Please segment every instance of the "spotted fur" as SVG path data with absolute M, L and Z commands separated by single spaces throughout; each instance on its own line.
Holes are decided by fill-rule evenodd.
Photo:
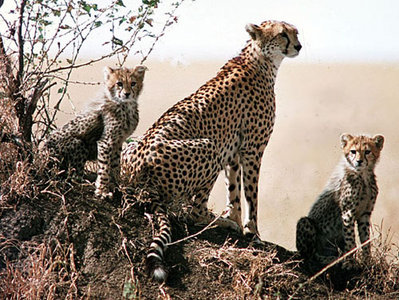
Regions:
M 139 120 L 137 99 L 142 89 L 146 67 L 138 66 L 133 69 L 123 68 L 119 69 L 105 68 L 104 73 L 104 94 L 92 103 L 90 109 L 85 113 L 78 116 L 59 129 L 52 132 L 45 143 L 44 148 L 59 165 L 61 169 L 74 171 L 78 175 L 82 175 L 85 163 L 89 160 L 98 160 L 98 174 L 96 182 L 96 195 L 101 197 L 112 196 L 111 190 L 116 183 L 120 172 L 120 155 L 123 141 L 136 129 Z
M 293 57 L 298 55 L 301 46 L 297 38 L 298 31 L 295 27 L 284 22 L 266 21 L 259 26 L 250 24 L 245 27 L 251 38 L 240 54 L 226 63 L 215 77 L 210 80 L 190 96 L 179 102 L 162 115 L 158 121 L 147 131 L 141 140 L 126 149 L 122 155 L 122 172 L 130 178 L 132 186 L 145 182 L 148 188 L 157 191 L 158 195 L 153 200 L 166 209 L 170 202 L 184 201 L 192 206 L 192 217 L 197 223 L 208 224 L 215 216 L 207 210 L 208 197 L 220 171 L 225 170 L 227 176 L 228 206 L 230 211 L 228 218 L 221 218 L 216 222 L 219 226 L 233 228 L 239 230 L 241 226 L 240 189 L 240 178 L 243 178 L 246 203 L 244 222 L 244 233 L 257 236 L 257 213 L 258 179 L 262 155 L 272 133 L 275 116 L 274 84 L 279 66 L 284 57 Z M 150 275 L 159 281 L 164 281 L 167 277 L 155 275 L 153 266 L 156 260 L 156 269 L 163 268 L 162 261 L 166 243 L 162 240 L 158 250 L 151 246 L 148 256 Z
M 342 134 L 341 139 L 341 144 L 344 156 L 340 164 L 322 193 L 318 198 L 311 209 L 308 216 L 300 219 L 297 224 L 296 245 L 299 252 L 303 258 L 321 267 L 333 261 L 341 254 L 349 251 L 356 247 L 355 234 L 355 222 L 357 224 L 360 240 L 362 244 L 370 238 L 370 218 L 377 198 L 378 190 L 374 168 L 380 156 L 384 141 L 383 136 L 379 135 L 372 138 L 363 135 L 357 136 Z M 366 257 L 370 254 L 370 245 L 368 244 L 362 249 Z M 350 268 L 354 265 L 349 259 L 345 265 Z

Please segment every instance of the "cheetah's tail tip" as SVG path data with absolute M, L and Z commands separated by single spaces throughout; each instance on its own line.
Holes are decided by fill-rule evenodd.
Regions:
M 168 274 L 168 273 L 165 267 L 162 262 L 158 258 L 152 257 L 147 257 L 147 267 L 148 273 L 151 279 L 159 283 L 165 283 L 167 278 Z

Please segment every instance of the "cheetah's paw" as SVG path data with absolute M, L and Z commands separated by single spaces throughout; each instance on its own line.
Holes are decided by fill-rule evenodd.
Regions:
M 227 218 L 222 217 L 218 219 L 216 224 L 220 227 L 225 228 L 231 229 L 237 232 L 241 232 L 241 228 L 238 223 L 232 220 Z

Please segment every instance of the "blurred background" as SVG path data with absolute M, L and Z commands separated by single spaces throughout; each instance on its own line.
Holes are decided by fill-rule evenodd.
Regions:
M 325 185 L 341 156 L 339 141 L 340 134 L 346 132 L 354 134 L 384 134 L 386 141 L 376 172 L 380 190 L 372 220 L 375 233 L 382 227 L 386 235 L 398 242 L 399 222 L 398 184 L 399 180 L 399 137 L 398 132 L 399 103 L 399 2 L 387 0 L 377 1 L 318 1 L 314 0 L 294 1 L 253 0 L 249 1 L 223 0 L 187 0 L 177 9 L 178 22 L 169 28 L 145 63 L 149 67 L 140 101 L 140 123 L 134 135 L 140 135 L 168 108 L 193 92 L 209 79 L 213 77 L 227 60 L 237 55 L 244 46 L 249 37 L 244 28 L 247 23 L 258 24 L 268 19 L 282 20 L 295 25 L 299 31 L 299 38 L 303 46 L 299 57 L 284 60 L 280 68 L 276 85 L 277 116 L 274 132 L 264 155 L 261 171 L 259 199 L 259 228 L 262 239 L 279 244 L 290 249 L 295 249 L 295 227 L 298 219 L 307 214 L 312 204 Z M 70 119 L 86 105 L 98 92 L 99 86 L 70 85 L 70 101 L 64 101 L 58 121 L 60 125 Z M 102 82 L 102 70 L 105 64 L 114 65 L 116 61 L 109 61 L 104 64 L 95 64 L 74 72 L 72 80 Z M 222 174 L 210 197 L 210 207 L 219 212 L 223 211 L 226 196 Z M 91 57 L 102 48 L 83 49 L 83 56 Z M 137 64 L 141 58 L 133 54 L 126 66 Z M 1 8 L 6 10 L 7 2 Z M 154 27 L 159 26 L 154 19 Z

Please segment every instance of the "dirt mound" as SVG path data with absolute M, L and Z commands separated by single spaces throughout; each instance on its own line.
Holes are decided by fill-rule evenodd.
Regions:
M 154 225 L 146 213 L 146 205 L 137 201 L 118 200 L 114 202 L 93 199 L 94 186 L 90 183 L 51 182 L 32 198 L 20 198 L 13 206 L 3 207 L 0 219 L 1 236 L 0 281 L 0 298 L 15 299 L 20 297 L 30 299 L 44 298 L 141 299 L 154 299 L 158 297 L 165 299 L 242 299 L 261 297 L 286 298 L 292 296 L 302 298 L 327 297 L 361 297 L 365 295 L 379 297 L 389 294 L 397 296 L 398 280 L 386 277 L 399 269 L 384 264 L 385 271 L 375 267 L 367 270 L 351 282 L 352 290 L 345 292 L 334 290 L 329 275 L 325 275 L 312 282 L 308 282 L 309 276 L 293 253 L 277 245 L 269 244 L 253 247 L 251 241 L 234 232 L 218 228 L 210 228 L 191 238 L 186 238 L 201 232 L 203 228 L 189 225 L 181 219 L 181 215 L 172 213 L 173 239 L 180 242 L 170 245 L 165 258 L 170 271 L 167 283 L 160 286 L 148 280 L 145 271 L 146 250 L 150 242 Z M 364 274 L 374 272 L 376 277 L 373 281 Z

